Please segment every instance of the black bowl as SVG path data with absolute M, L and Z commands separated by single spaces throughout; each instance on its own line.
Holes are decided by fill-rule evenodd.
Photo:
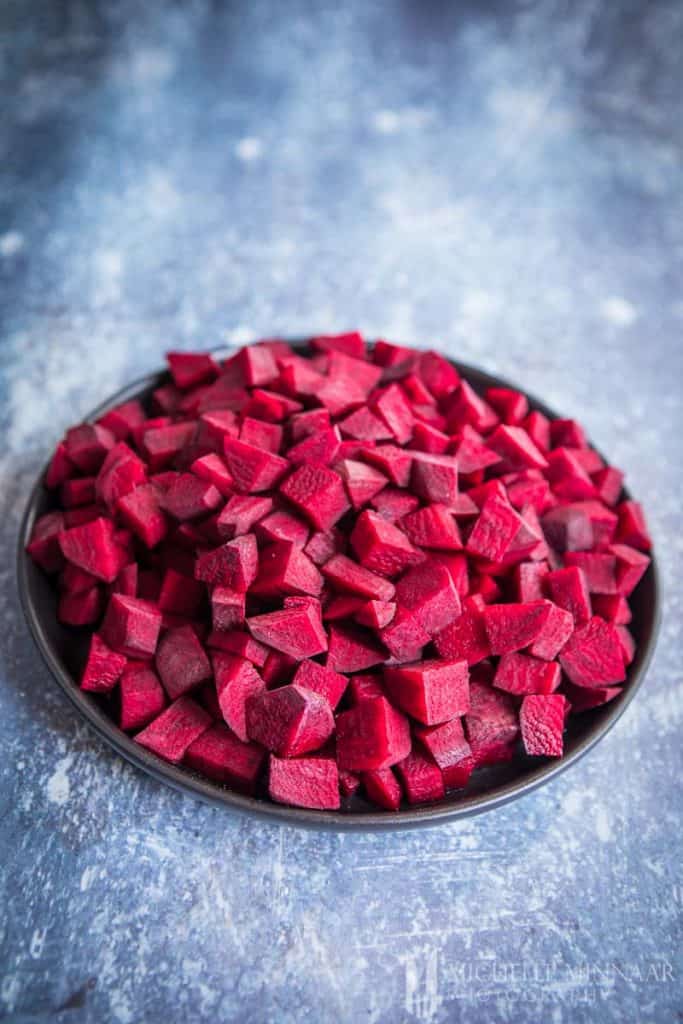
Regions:
M 53 496 L 44 489 L 42 471 L 32 490 L 20 527 L 17 568 L 20 598 L 31 633 L 43 657 L 64 692 L 87 721 L 124 758 L 162 782 L 216 804 L 268 820 L 302 826 L 351 831 L 408 828 L 431 825 L 488 811 L 535 789 L 571 766 L 609 731 L 624 712 L 643 680 L 654 650 L 659 624 L 659 582 L 654 558 L 630 600 L 633 614 L 631 628 L 638 648 L 621 695 L 607 705 L 570 717 L 565 735 L 565 755 L 560 760 L 530 758 L 521 751 L 509 762 L 476 770 L 466 790 L 450 792 L 441 802 L 422 806 L 403 808 L 397 812 L 382 812 L 355 794 L 339 812 L 300 809 L 238 794 L 183 767 L 167 763 L 133 741 L 109 718 L 103 698 L 80 691 L 77 681 L 85 657 L 86 635 L 80 631 L 66 628 L 57 623 L 54 585 L 24 552 L 35 520 L 53 506 Z M 160 372 L 132 383 L 96 408 L 86 419 L 94 420 L 119 403 L 137 397 L 145 399 L 166 375 Z M 489 386 L 516 387 L 506 381 L 455 361 L 458 371 L 480 394 Z M 559 415 L 529 395 L 530 406 L 555 419 Z

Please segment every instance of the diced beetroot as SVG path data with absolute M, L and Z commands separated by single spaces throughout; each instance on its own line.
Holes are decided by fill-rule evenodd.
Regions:
M 247 703 L 250 698 L 257 696 L 266 689 L 264 681 L 251 662 L 242 657 L 221 652 L 215 652 L 212 656 L 212 663 L 218 701 L 224 720 L 238 738 L 244 742 L 248 742 L 247 723 Z
M 96 474 L 105 458 L 107 453 L 114 445 L 116 440 L 111 431 L 99 425 L 86 423 L 72 428 L 68 430 L 65 438 L 66 456 L 81 472 L 87 475 Z
M 560 684 L 561 678 L 559 665 L 553 661 L 544 661 L 534 657 L 516 652 L 503 655 L 499 661 L 492 685 L 499 689 L 515 695 L 534 694 L 548 694 L 554 692 Z
M 120 709 L 119 726 L 125 731 L 136 731 L 145 727 L 162 712 L 166 704 L 166 697 L 162 686 L 155 672 L 146 664 L 136 663 L 126 668 L 121 677 L 120 684 Z
M 406 515 L 400 523 L 413 544 L 432 549 L 452 551 L 462 549 L 462 542 L 458 525 L 452 514 L 444 504 L 433 504 Z
M 624 544 L 643 551 L 650 551 L 652 543 L 647 527 L 642 507 L 638 502 L 628 500 L 621 503 L 617 508 L 618 518 L 617 540 L 620 544 Z
M 329 532 L 314 532 L 304 548 L 305 552 L 308 556 L 316 565 L 321 566 L 333 556 L 334 554 L 343 550 L 345 543 L 344 539 L 340 533 L 334 529 Z
M 386 424 L 397 442 L 402 445 L 408 443 L 412 437 L 414 420 L 411 406 L 399 384 L 394 383 L 374 393 L 371 404 L 373 410 Z
M 307 659 L 300 662 L 292 680 L 294 684 L 312 691 L 320 695 L 326 699 L 333 710 L 337 707 L 346 689 L 348 682 L 347 677 L 329 668 Z
M 409 610 L 398 607 L 391 623 L 380 631 L 380 639 L 389 652 L 394 661 L 398 663 L 412 662 L 420 659 L 423 647 L 430 641 L 430 635 Z
M 576 566 L 569 567 L 552 571 L 544 579 L 544 589 L 555 604 L 571 613 L 577 625 L 586 622 L 591 616 L 591 600 L 585 575 L 582 568 Z
M 112 649 L 131 658 L 149 658 L 154 655 L 161 625 L 161 614 L 158 608 L 149 602 L 115 593 L 111 595 L 101 630 L 102 639 Z
M 583 572 L 590 594 L 614 594 L 619 592 L 616 577 L 616 570 L 617 560 L 615 555 L 608 551 L 570 552 L 566 552 L 565 561 L 567 567 L 579 567 Z
M 396 602 L 402 608 L 408 611 L 430 637 L 438 634 L 461 615 L 461 604 L 459 595 L 449 571 L 443 564 L 430 559 L 408 571 L 396 585 Z
M 595 614 L 600 616 L 614 625 L 627 625 L 631 622 L 632 614 L 626 598 L 618 594 L 613 595 L 594 595 L 592 602 L 593 610 Z M 590 618 L 589 614 L 586 618 Z
M 247 618 L 247 625 L 254 638 L 270 647 L 296 658 L 312 657 L 327 650 L 328 644 L 326 635 L 318 614 L 309 606 L 272 612 Z
M 361 777 L 368 799 L 384 809 L 394 811 L 399 809 L 402 797 L 401 787 L 391 767 L 373 771 L 363 772 Z
M 350 704 L 355 706 L 360 701 L 366 699 L 385 696 L 385 692 L 380 678 L 370 673 L 351 676 L 349 680 L 348 692 Z
M 550 602 L 545 602 L 549 604 L 547 616 L 539 633 L 529 647 L 530 653 L 536 657 L 546 661 L 552 661 L 562 649 L 572 634 L 575 625 L 572 613 Z
M 421 421 L 414 422 L 411 447 L 418 451 L 436 454 L 442 454 L 446 453 L 450 446 L 451 440 L 448 435 L 429 424 Z M 458 467 L 462 472 L 461 460 L 458 458 Z
M 250 661 L 259 668 L 263 667 L 267 659 L 269 652 L 268 648 L 251 637 L 249 633 L 239 630 L 233 630 L 229 632 L 211 632 L 207 638 L 207 646 L 233 654 Z
M 113 582 L 123 565 L 123 552 L 116 542 L 114 534 L 114 525 L 111 520 L 100 517 L 91 521 L 64 531 L 57 536 L 63 557 L 68 561 L 108 584 Z
M 394 704 L 426 725 L 436 725 L 466 713 L 469 708 L 469 675 L 467 663 L 463 661 L 452 662 L 430 660 L 384 669 L 384 683 L 388 695 Z
M 251 387 L 268 384 L 278 376 L 278 369 L 275 356 L 269 347 L 261 345 L 254 345 L 240 349 L 234 358 L 234 365 L 238 368 L 243 385 Z
M 623 682 L 625 675 L 622 649 L 616 628 L 599 617 L 595 616 L 584 625 L 576 629 L 560 654 L 559 659 L 563 670 L 574 685 L 592 688 L 600 688 L 610 684 Z
M 609 551 L 616 559 L 615 566 L 616 592 L 628 598 L 646 571 L 650 563 L 650 558 L 646 555 L 625 544 L 619 543 L 610 546 Z
M 511 759 L 514 753 L 514 745 L 519 732 L 518 718 L 514 703 L 510 696 L 492 688 L 486 683 L 473 679 L 470 684 L 470 709 L 465 718 L 466 732 L 476 767 Z
M 483 615 L 491 653 L 497 655 L 520 650 L 534 643 L 537 638 L 542 635 L 552 608 L 551 602 L 543 600 L 521 604 L 488 605 L 484 610 Z
M 396 523 L 418 508 L 420 503 L 418 498 L 406 491 L 391 487 L 387 487 L 380 492 L 372 499 L 371 504 L 376 512 L 389 522 Z
M 337 716 L 337 760 L 340 768 L 355 771 L 371 771 L 390 767 L 408 756 L 411 746 L 410 730 L 408 720 L 383 697 L 361 700 L 355 707 Z
M 71 594 L 79 594 L 91 589 L 99 584 L 97 578 L 70 563 L 66 563 L 63 570 L 59 575 L 58 584 L 60 588 Z
M 551 434 L 552 446 L 555 448 L 562 446 L 581 448 L 586 446 L 586 437 L 582 427 L 574 419 L 556 419 L 551 422 Z
M 367 568 L 386 576 L 394 576 L 408 567 L 421 561 L 425 557 L 410 542 L 405 534 L 393 524 L 389 523 L 376 513 L 366 509 L 358 517 L 350 537 L 351 546 L 362 564 Z
M 202 413 L 199 419 L 196 438 L 199 443 L 205 445 L 214 451 L 222 454 L 225 437 L 237 438 L 239 434 L 239 428 L 236 414 L 229 409 L 217 410 Z
M 281 492 L 318 530 L 327 531 L 334 525 L 349 508 L 349 504 L 341 477 L 335 472 L 324 465 L 316 464 L 307 464 L 299 467 L 287 478 L 280 488 Z
M 335 469 L 343 480 L 348 496 L 353 508 L 358 509 L 369 503 L 373 497 L 381 491 L 387 484 L 387 478 L 378 470 L 362 462 L 352 459 L 345 459 L 335 464 Z
M 407 487 L 410 479 L 413 458 L 412 453 L 391 444 L 382 444 L 372 448 L 364 449 L 362 455 L 364 460 L 379 470 L 393 483 L 399 487 Z
M 139 457 L 123 442 L 119 442 L 111 448 L 104 460 L 94 483 L 94 496 L 89 500 L 97 500 L 111 509 L 115 507 L 120 498 L 134 490 L 140 484 L 145 483 L 147 478 L 145 465 Z
M 157 471 L 170 464 L 186 445 L 194 438 L 196 431 L 196 425 L 192 422 L 180 422 L 146 430 L 142 436 L 139 446 L 146 461 L 151 471 Z
M 396 765 L 396 771 L 401 780 L 408 802 L 412 804 L 436 801 L 443 798 L 445 791 L 443 776 L 439 767 L 431 758 L 415 748 L 407 757 Z
M 246 592 L 256 578 L 258 563 L 258 553 L 255 537 L 251 534 L 246 534 L 198 556 L 195 568 L 195 577 L 212 586 L 226 586 L 239 592 Z
M 234 490 L 234 482 L 223 460 L 215 453 L 209 453 L 194 460 L 190 466 L 191 473 L 201 480 L 213 485 L 219 491 L 222 496 L 227 497 L 231 496 Z
M 366 355 L 365 343 L 360 333 L 356 332 L 350 332 L 335 335 L 319 336 L 311 339 L 311 346 L 318 351 L 326 352 L 335 351 L 341 352 L 358 359 L 364 359 Z
M 329 630 L 329 649 L 326 665 L 339 673 L 361 672 L 366 669 L 382 663 L 386 657 L 386 653 L 374 640 L 369 632 L 353 626 L 332 624 Z
M 350 617 L 355 617 L 356 613 L 366 604 L 365 598 L 358 596 L 346 594 L 342 594 L 333 596 L 327 601 L 323 610 L 323 617 L 324 621 L 332 621 L 346 619 Z
M 313 435 L 329 428 L 331 422 L 329 412 L 325 409 L 320 409 L 316 408 L 292 415 L 289 421 L 289 429 L 292 441 L 295 443 L 302 440 L 306 437 Z
M 339 777 L 337 765 L 332 757 L 309 757 L 294 759 L 280 759 L 271 754 L 269 774 L 269 796 L 276 802 L 300 807 L 325 810 L 334 810 L 340 807 L 339 784 Z
M 156 653 L 156 667 L 164 687 L 171 701 L 184 695 L 212 676 L 211 664 L 193 628 L 188 625 L 168 630 L 160 640 Z
M 157 488 L 152 484 L 140 486 L 124 496 L 119 500 L 117 508 L 122 520 L 135 535 L 139 537 L 148 548 L 153 548 L 163 540 L 168 530 L 168 520 L 160 505 Z
M 247 701 L 247 732 L 249 737 L 280 757 L 296 757 L 319 749 L 334 731 L 334 720 L 329 702 L 320 694 L 294 684 L 290 684 L 271 691 L 266 690 Z
M 47 513 L 36 520 L 33 526 L 30 540 L 26 550 L 33 560 L 37 564 L 47 573 L 54 573 L 59 571 L 64 564 L 60 538 L 63 534 L 64 528 L 64 515 L 60 512 L 56 511 Z
M 66 481 L 75 472 L 75 467 L 68 457 L 66 445 L 64 442 L 60 442 L 56 448 L 45 475 L 45 486 L 50 489 L 58 487 Z
M 483 440 L 480 434 L 466 423 L 460 434 L 460 439 L 455 447 L 454 454 L 457 461 L 459 472 L 468 475 L 484 470 L 501 462 L 501 455 L 491 449 Z
M 377 631 L 382 629 L 390 624 L 394 617 L 396 612 L 396 604 L 392 602 L 376 600 L 370 600 L 361 606 L 355 613 L 354 618 L 359 623 Z
M 267 490 L 275 486 L 284 475 L 289 465 L 287 460 L 273 453 L 227 436 L 224 440 L 224 454 L 228 469 L 235 483 L 236 489 L 246 495 Z
M 541 695 L 531 694 L 524 697 L 520 711 L 520 725 L 522 738 L 526 753 L 533 756 L 542 756 L 561 757 L 563 753 L 563 736 L 565 717 L 568 702 L 562 694 Z
M 629 629 L 623 625 L 617 625 L 615 627 L 623 654 L 625 665 L 628 666 L 634 659 L 636 647 L 634 638 Z
M 127 440 L 135 428 L 144 422 L 145 414 L 141 403 L 136 398 L 120 404 L 103 415 L 96 423 L 109 430 L 117 440 Z
M 265 543 L 276 541 L 290 542 L 302 547 L 306 544 L 310 532 L 309 528 L 303 521 L 286 509 L 282 508 L 272 512 L 255 525 L 255 532 L 258 538 Z
M 529 410 L 528 400 L 523 394 L 513 389 L 498 387 L 488 387 L 485 393 L 486 400 L 498 414 L 505 425 L 518 425 L 523 422 Z
M 617 504 L 622 490 L 623 481 L 624 477 L 623 473 L 614 467 L 607 467 L 596 472 L 592 479 L 598 498 L 608 505 L 612 507 Z
M 361 780 L 359 775 L 355 773 L 347 771 L 341 771 L 339 774 L 339 786 L 341 795 L 346 798 L 352 796 L 359 788 L 361 784 Z
M 430 727 L 420 727 L 416 729 L 416 735 L 441 770 L 444 784 L 447 789 L 462 788 L 466 785 L 475 766 L 471 748 L 465 737 L 461 719 L 457 716 L 448 722 Z
M 322 572 L 326 579 L 337 589 L 361 595 L 365 597 L 382 601 L 391 601 L 394 595 L 395 588 L 392 583 L 376 573 L 359 565 L 349 558 L 343 555 L 335 555 L 322 566 Z
M 273 500 L 269 497 L 234 495 L 229 500 L 221 512 L 217 521 L 217 528 L 220 535 L 229 539 L 249 533 L 254 525 L 269 514 L 273 507 Z
M 577 713 L 599 707 L 620 695 L 623 691 L 621 686 L 597 687 L 593 688 L 566 684 L 564 689 L 571 706 L 572 713 Z
M 160 503 L 165 510 L 178 520 L 183 521 L 201 517 L 216 509 L 224 501 L 219 490 L 206 480 L 203 480 L 191 473 L 180 473 L 163 495 Z
M 60 497 L 62 506 L 66 508 L 75 507 L 94 503 L 96 498 L 95 491 L 95 477 L 81 477 L 67 480 L 62 484 L 60 491 Z
M 79 593 L 66 592 L 62 593 L 59 599 L 57 614 L 58 620 L 63 624 L 76 627 L 90 625 L 98 621 L 101 615 L 103 606 L 103 595 L 101 590 L 97 585 Z
M 449 396 L 445 408 L 448 419 L 449 429 L 453 431 L 460 429 L 466 424 L 473 426 L 475 430 L 484 433 L 494 428 L 498 421 L 497 415 L 490 405 L 477 395 L 473 388 L 467 382 L 463 380 L 456 391 Z
M 179 763 L 190 745 L 212 725 L 212 719 L 208 713 L 189 697 L 181 697 L 171 705 L 135 736 L 135 741 L 171 763 Z
M 487 439 L 486 445 L 502 457 L 505 470 L 516 470 L 528 468 L 545 469 L 549 464 L 542 452 L 538 449 L 524 429 L 517 426 L 500 425 Z
M 108 692 L 115 686 L 127 664 L 127 660 L 125 656 L 111 649 L 96 632 L 91 637 L 88 657 L 81 677 L 80 684 L 81 689 L 92 692 Z
M 428 502 L 443 504 L 449 507 L 456 501 L 458 493 L 458 462 L 453 456 L 414 452 L 411 479 L 413 491 Z
M 212 622 L 214 631 L 229 631 L 242 625 L 245 620 L 246 610 L 245 594 L 234 591 L 228 587 L 214 587 L 211 594 Z
M 593 527 L 590 518 L 581 506 L 588 503 L 575 503 L 550 509 L 542 518 L 541 523 L 545 537 L 550 545 L 559 552 L 588 550 L 593 547 L 594 541 Z
M 559 497 L 569 501 L 579 501 L 596 497 L 597 493 L 589 475 L 583 468 L 580 462 L 568 448 L 561 447 L 555 449 L 549 453 L 548 458 L 547 478 L 551 483 L 555 494 Z
M 457 618 L 434 638 L 436 648 L 440 656 L 446 660 L 464 660 L 471 666 L 490 656 L 491 652 L 483 613 L 481 608 L 469 600 L 464 603 L 462 614 Z
M 169 352 L 166 356 L 174 383 L 179 389 L 188 389 L 214 379 L 219 374 L 219 368 L 210 354 L 195 353 Z
M 546 596 L 544 589 L 544 581 L 550 571 L 546 562 L 525 562 L 517 565 L 513 572 L 516 599 L 521 603 L 525 603 L 542 599 Z
M 172 568 L 168 568 L 164 574 L 157 602 L 161 611 L 183 616 L 194 617 L 198 615 L 201 608 L 204 596 L 204 589 L 201 583 L 179 572 Z
M 218 722 L 201 735 L 186 749 L 184 763 L 201 774 L 229 786 L 239 792 L 252 795 L 265 758 L 265 751 L 260 747 L 251 743 L 245 743 L 238 739 L 224 723 Z
M 520 516 L 505 499 L 500 498 L 494 493 L 487 498 L 469 536 L 466 547 L 469 553 L 492 562 L 497 562 L 503 559 L 515 540 L 523 524 Z

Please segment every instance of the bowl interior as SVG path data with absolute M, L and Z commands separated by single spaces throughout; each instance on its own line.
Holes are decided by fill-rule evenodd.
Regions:
M 476 770 L 465 791 L 453 791 L 437 804 L 405 808 L 396 813 L 382 812 L 358 795 L 348 799 L 339 812 L 305 810 L 273 804 L 267 798 L 242 796 L 189 770 L 168 764 L 139 746 L 116 726 L 109 714 L 108 699 L 83 693 L 77 683 L 87 652 L 88 632 L 60 626 L 56 615 L 57 599 L 51 582 L 23 551 L 35 520 L 54 506 L 54 496 L 44 489 L 42 472 L 29 499 L 19 537 L 18 568 L 19 590 L 26 618 L 38 647 L 63 690 L 94 727 L 120 754 L 160 780 L 214 802 L 267 817 L 309 826 L 354 829 L 411 827 L 480 812 L 519 796 L 567 768 L 605 734 L 623 712 L 641 682 L 654 647 L 659 615 L 659 589 L 654 559 L 631 599 L 633 619 L 630 627 L 638 647 L 621 695 L 609 704 L 569 718 L 565 739 L 565 755 L 561 760 L 530 758 L 520 749 L 512 761 Z M 132 397 L 147 398 L 165 374 L 156 374 L 130 385 L 97 407 L 87 419 L 95 419 L 112 407 Z M 454 361 L 459 372 L 480 394 L 489 386 L 516 387 L 508 382 Z M 530 405 L 554 419 L 559 415 L 529 395 Z

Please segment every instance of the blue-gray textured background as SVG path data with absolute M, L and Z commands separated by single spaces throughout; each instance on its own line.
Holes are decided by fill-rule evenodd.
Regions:
M 683 7 L 679 0 L 499 2 L 254 0 L 250 2 L 0 2 L 0 534 L 4 560 L 0 580 L 0 1018 L 20 1022 L 372 1022 L 669 1021 L 681 1018 L 681 669 L 683 289 Z M 157 367 L 164 349 L 353 327 L 434 347 L 512 378 L 585 422 L 594 441 L 624 467 L 648 509 L 667 590 L 663 634 L 646 686 L 617 727 L 585 761 L 542 791 L 482 818 L 419 833 L 354 837 L 300 832 L 229 816 L 163 788 L 122 763 L 79 722 L 37 657 L 18 611 L 12 562 L 18 519 L 32 479 L 64 427 L 132 377 Z

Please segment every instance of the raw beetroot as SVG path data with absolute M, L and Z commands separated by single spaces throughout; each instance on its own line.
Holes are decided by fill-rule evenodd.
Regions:
M 120 726 L 152 752 L 240 792 L 308 808 L 335 809 L 358 793 L 385 810 L 441 799 L 446 790 L 465 787 L 476 768 L 512 758 L 521 749 L 531 756 L 560 757 L 566 718 L 617 698 L 635 653 L 629 600 L 648 567 L 651 542 L 641 505 L 622 495 L 623 475 L 591 449 L 574 420 L 550 420 L 510 388 L 491 388 L 480 396 L 442 356 L 380 342 L 370 349 L 358 333 L 313 338 L 308 356 L 275 339 L 245 348 L 222 363 L 203 353 L 169 353 L 170 379 L 155 390 L 148 406 L 134 399 L 68 431 L 53 457 L 44 482 L 53 495 L 51 510 L 36 521 L 27 551 L 55 581 L 60 621 L 91 635 L 80 686 L 114 713 Z

